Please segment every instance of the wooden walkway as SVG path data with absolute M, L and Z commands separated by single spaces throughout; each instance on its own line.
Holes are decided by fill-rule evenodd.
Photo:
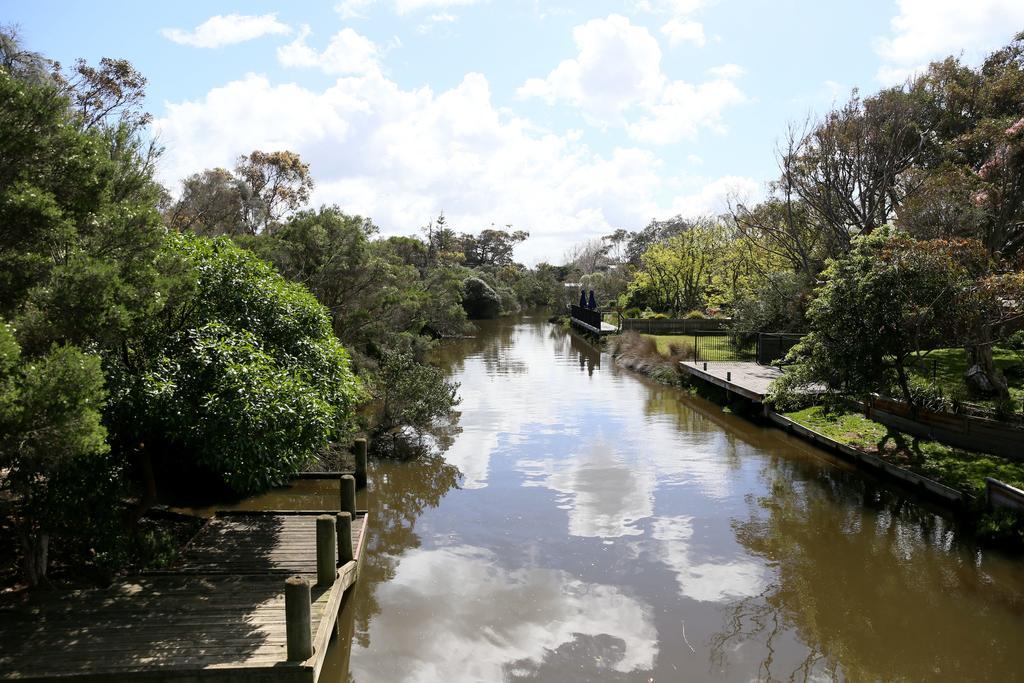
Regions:
M 148 681 L 173 682 L 316 682 L 337 618 L 343 592 L 356 581 L 365 546 L 367 516 L 361 511 L 352 524 L 353 560 L 337 566 L 333 584 L 317 586 L 316 518 L 324 511 L 218 512 L 195 537 L 171 571 L 145 573 L 107 588 L 70 591 L 36 592 L 0 603 L 0 680 Z M 292 576 L 306 577 L 311 585 L 313 656 L 302 662 L 287 662 L 284 580 Z
M 726 389 L 758 403 L 762 403 L 772 381 L 781 376 L 782 370 L 776 367 L 760 365 L 753 362 L 720 362 L 682 361 L 681 366 L 693 376 Z
M 581 320 L 571 317 L 570 320 L 572 325 L 596 335 L 601 336 L 617 333 L 618 332 L 618 328 L 611 324 L 603 321 L 600 323 L 601 327 L 599 329 Z

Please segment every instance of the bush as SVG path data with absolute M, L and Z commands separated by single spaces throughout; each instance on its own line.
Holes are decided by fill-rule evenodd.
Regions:
M 329 314 L 303 286 L 284 280 L 271 266 L 227 240 L 175 234 L 168 237 L 162 260 L 164 269 L 173 280 L 166 313 L 148 326 L 124 356 L 130 361 L 111 364 L 111 435 L 124 453 L 130 453 L 141 443 L 165 470 L 174 473 L 200 472 L 217 478 L 237 493 L 248 493 L 279 484 L 298 472 L 332 439 L 346 439 L 353 425 L 355 407 L 362 395 L 359 381 L 351 372 L 348 354 L 333 334 Z
M 501 314 L 502 300 L 498 293 L 480 278 L 472 277 L 464 281 L 462 305 L 470 319 L 488 319 L 497 317 Z
M 394 351 L 384 351 L 378 370 L 371 382 L 372 395 L 379 407 L 379 420 L 374 430 L 374 446 L 380 452 L 391 455 L 407 451 L 409 446 L 414 446 L 416 451 L 421 451 L 425 435 L 436 421 L 449 416 L 460 400 L 457 396 L 458 383 L 447 381 L 441 369 L 430 365 L 418 363 L 411 354 Z
M 640 309 L 636 307 L 631 307 L 624 309 L 623 314 L 624 318 L 628 318 L 635 319 L 640 318 L 642 313 Z
M 697 310 L 692 310 L 687 313 L 682 317 L 685 319 L 707 319 L 708 317 L 703 311 Z

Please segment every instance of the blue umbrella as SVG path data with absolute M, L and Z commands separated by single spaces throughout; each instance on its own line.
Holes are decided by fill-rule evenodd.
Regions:
M 589 303 L 588 307 L 593 310 L 597 308 L 595 297 L 594 290 L 590 290 L 589 295 Z
M 586 308 L 587 304 L 586 291 L 583 289 L 581 289 L 580 301 L 579 306 L 581 308 Z

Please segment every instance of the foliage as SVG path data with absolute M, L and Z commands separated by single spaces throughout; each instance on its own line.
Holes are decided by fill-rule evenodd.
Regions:
M 54 346 L 47 354 L 30 359 L 23 357 L 10 325 L 0 325 L 0 470 L 5 474 L 0 480 L 0 489 L 13 495 L 19 515 L 26 577 L 33 586 L 44 579 L 46 571 L 47 539 L 57 525 L 61 509 L 52 505 L 69 491 L 59 486 L 59 473 L 75 460 L 96 458 L 107 453 L 106 433 L 100 422 L 104 391 L 99 358 L 71 346 Z
M 470 277 L 464 283 L 464 291 L 462 304 L 470 319 L 484 319 L 497 317 L 501 311 L 501 297 L 483 280 L 478 277 Z
M 780 271 L 767 276 L 760 291 L 745 292 L 735 301 L 732 312 L 732 329 L 743 345 L 752 342 L 758 333 L 789 332 L 801 332 L 806 330 L 805 313 L 809 299 L 809 287 L 802 276 L 795 273 Z
M 345 438 L 351 429 L 355 406 L 361 395 L 359 382 L 352 374 L 347 353 L 332 332 L 327 312 L 304 287 L 284 280 L 272 267 L 224 238 L 215 240 L 185 235 L 169 235 L 163 256 L 164 269 L 176 275 L 168 306 L 111 365 L 111 422 L 118 446 L 128 453 L 142 443 L 162 466 L 209 472 L 236 491 L 250 492 L 283 482 L 332 439 Z
M 390 350 L 384 352 L 379 364 L 379 370 L 374 375 L 371 382 L 371 394 L 380 407 L 380 416 L 374 432 L 378 440 L 375 447 L 382 451 L 394 454 L 400 452 L 402 446 L 411 443 L 421 447 L 425 435 L 437 420 L 450 416 L 454 408 L 460 401 L 457 395 L 458 383 L 447 381 L 440 369 L 425 363 L 418 363 L 411 354 Z
M 816 383 L 833 392 L 858 398 L 873 392 L 888 392 L 896 386 L 909 404 L 916 405 L 908 380 L 908 364 L 912 353 L 946 344 L 953 338 L 959 318 L 957 307 L 969 278 L 962 252 L 971 253 L 975 245 L 943 242 L 917 242 L 905 234 L 883 229 L 855 240 L 853 249 L 846 257 L 830 262 L 823 274 L 824 281 L 808 311 L 810 332 L 789 354 L 798 363 L 777 382 L 773 394 L 800 390 Z

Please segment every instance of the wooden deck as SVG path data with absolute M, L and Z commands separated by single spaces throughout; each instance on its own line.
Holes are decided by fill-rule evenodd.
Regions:
M 600 323 L 601 327 L 599 329 L 581 320 L 571 317 L 570 320 L 572 325 L 591 333 L 601 336 L 617 333 L 618 332 L 618 328 L 608 323 L 603 321 Z
M 776 367 L 760 365 L 753 362 L 720 362 L 682 361 L 681 366 L 693 376 L 726 389 L 761 404 L 773 380 L 781 376 L 782 370 Z
M 316 519 L 323 511 L 218 513 L 195 537 L 172 569 L 127 579 L 105 589 L 39 592 L 0 602 L 0 680 L 147 681 L 314 682 L 318 679 L 344 591 L 356 581 L 365 545 L 367 517 L 362 511 L 352 525 L 353 561 L 338 567 L 333 585 L 318 587 L 316 583 Z M 303 662 L 286 662 L 284 579 L 302 575 L 313 584 L 311 599 L 314 656 Z

